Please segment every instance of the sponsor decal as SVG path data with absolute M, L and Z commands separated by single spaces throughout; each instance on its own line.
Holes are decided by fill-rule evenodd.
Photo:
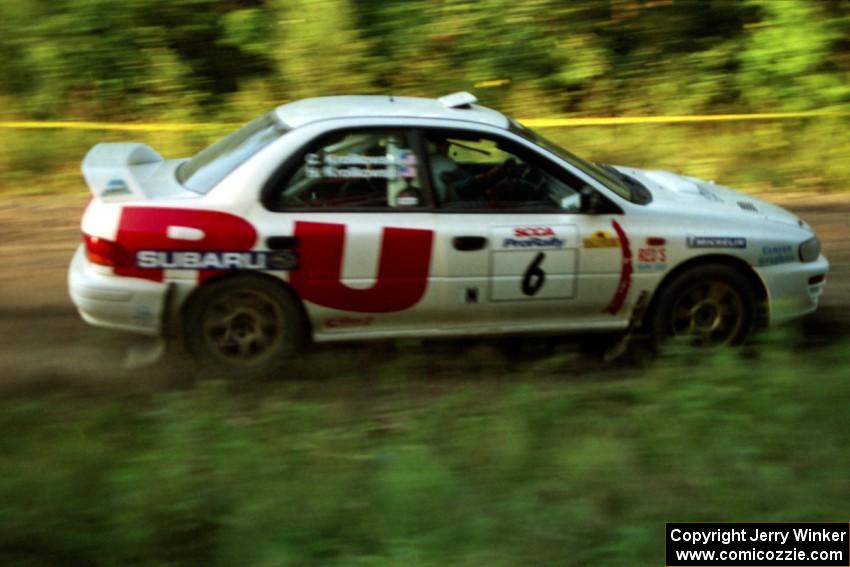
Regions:
M 761 254 L 758 260 L 758 266 L 769 266 L 795 262 L 797 258 L 794 252 L 792 245 L 774 245 L 772 246 L 763 246 L 761 249 Z
M 363 317 L 340 317 L 328 319 L 324 322 L 325 326 L 330 329 L 358 327 L 370 326 L 373 322 L 373 317 L 369 316 Z
M 746 238 L 740 237 L 703 236 L 702 236 L 687 236 L 687 246 L 690 248 L 738 248 L 742 249 L 747 247 L 747 242 Z
M 583 244 L 584 248 L 617 248 L 620 244 L 618 238 L 607 231 L 603 230 L 597 230 L 587 237 L 583 239 Z
M 298 267 L 289 273 L 289 283 L 303 299 L 328 308 L 365 313 L 379 313 L 405 310 L 417 304 L 427 289 L 433 242 L 433 230 L 385 227 L 383 231 L 378 268 L 374 285 L 366 290 L 346 287 L 341 280 L 346 231 L 344 224 L 297 221 L 294 234 L 298 242 Z M 237 262 L 233 256 L 226 262 L 226 254 L 247 253 L 237 261 L 248 263 L 261 262 L 253 249 L 258 239 L 256 229 L 247 220 L 229 213 L 207 210 L 158 207 L 124 207 L 120 218 L 116 241 L 138 262 L 138 252 L 154 252 L 154 256 L 142 255 L 143 261 L 148 265 L 178 261 L 175 252 L 195 252 L 198 256 L 180 256 L 181 265 L 198 261 L 198 282 L 226 272 L 228 264 Z M 115 267 L 114 274 L 156 281 L 163 281 L 165 267 L 140 267 L 134 262 L 132 266 Z M 292 251 L 276 251 L 265 255 L 267 270 L 292 270 Z M 203 239 L 192 241 L 169 238 L 168 226 L 190 227 L 202 231 Z M 213 257 L 207 256 L 210 252 L 219 254 Z M 160 257 L 159 252 L 170 253 Z
M 628 238 L 623 228 L 617 221 L 612 219 L 612 225 L 619 238 L 622 258 L 621 261 L 621 270 L 619 282 L 611 301 L 604 311 L 612 315 L 617 314 L 621 309 L 630 288 L 633 270 L 632 261 L 632 257 Z
M 416 305 L 424 295 L 427 288 L 433 241 L 433 230 L 384 227 L 375 284 L 369 289 L 353 289 L 342 283 L 341 276 L 347 228 L 343 224 L 331 223 L 296 221 L 294 234 L 299 242 L 299 269 L 290 273 L 290 283 L 303 299 L 329 308 L 352 312 L 379 313 L 401 311 Z
M 116 240 L 137 263 L 139 251 L 161 251 L 176 252 L 180 251 L 207 252 L 249 252 L 257 243 L 257 233 L 252 224 L 233 214 L 216 211 L 159 207 L 124 207 L 121 214 Z M 133 265 L 114 268 L 116 275 L 163 281 L 164 268 L 150 268 Z M 170 237 L 168 231 L 169 226 L 192 227 L 203 232 L 203 237 L 199 240 L 189 241 Z M 203 281 L 222 272 L 222 268 L 197 268 L 199 282 Z
M 136 266 L 143 269 L 171 269 L 218 270 L 241 269 L 264 270 L 291 270 L 297 268 L 297 256 L 292 250 L 271 252 L 259 251 L 238 252 L 234 251 L 165 251 L 141 250 L 136 253 Z
M 663 246 L 656 246 L 654 247 L 640 248 L 638 251 L 638 269 L 644 271 L 664 270 L 667 266 L 666 248 Z
M 394 179 L 411 179 L 417 177 L 417 157 L 412 151 L 404 151 L 397 157 L 393 155 L 379 156 L 369 156 L 357 154 L 337 155 L 330 154 L 326 155 L 313 153 L 306 154 L 304 161 L 306 177 L 315 179 L 322 178 L 371 178 Z
M 567 242 L 563 239 L 558 237 L 552 227 L 520 227 L 514 228 L 514 237 L 504 238 L 502 244 L 503 248 L 562 248 Z

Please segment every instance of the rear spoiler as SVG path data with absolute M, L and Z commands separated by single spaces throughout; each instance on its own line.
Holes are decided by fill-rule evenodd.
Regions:
M 96 197 L 125 196 L 148 197 L 143 184 L 157 170 L 164 160 L 154 149 L 142 143 L 99 143 L 92 147 L 86 155 L 82 163 L 82 173 L 91 192 Z

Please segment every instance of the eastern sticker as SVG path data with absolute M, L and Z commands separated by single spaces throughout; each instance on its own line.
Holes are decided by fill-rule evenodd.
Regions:
M 792 245 L 773 245 L 769 246 L 762 246 L 761 251 L 758 261 L 758 266 L 769 266 L 795 262 L 797 258 L 794 252 Z

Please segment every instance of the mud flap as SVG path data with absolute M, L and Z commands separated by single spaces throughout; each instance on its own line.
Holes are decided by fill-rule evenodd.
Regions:
M 129 346 L 123 362 L 123 367 L 129 370 L 133 370 L 150 366 L 155 364 L 161 360 L 165 353 L 166 349 L 165 341 L 160 337 L 154 337 L 152 338 L 141 338 L 136 342 Z
M 162 304 L 160 327 L 160 337 L 142 337 L 128 347 L 123 364 L 124 369 L 132 370 L 151 366 L 159 362 L 166 353 L 166 342 L 165 337 L 171 337 L 174 332 L 173 326 L 174 318 L 172 311 L 174 302 L 175 284 L 169 282 Z
M 646 291 L 642 291 L 636 302 L 633 310 L 626 330 L 618 340 L 607 349 L 603 356 L 604 362 L 610 362 L 619 358 L 627 352 L 635 331 L 640 325 L 646 308 L 648 303 L 649 293 Z

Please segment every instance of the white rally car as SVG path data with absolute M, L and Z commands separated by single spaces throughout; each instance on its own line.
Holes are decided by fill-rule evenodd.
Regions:
M 266 369 L 310 341 L 530 333 L 606 332 L 642 329 L 657 338 L 684 335 L 697 344 L 737 344 L 755 328 L 815 311 L 829 265 L 810 226 L 786 210 L 720 185 L 670 173 L 588 163 L 496 111 L 476 105 L 472 94 L 459 93 L 438 99 L 380 96 L 346 96 L 309 99 L 280 106 L 188 159 L 166 160 L 145 144 L 105 143 L 94 146 L 84 158 L 82 172 L 94 196 L 82 219 L 83 241 L 69 268 L 70 293 L 83 318 L 92 324 L 165 337 L 182 337 L 194 357 L 221 368 Z

